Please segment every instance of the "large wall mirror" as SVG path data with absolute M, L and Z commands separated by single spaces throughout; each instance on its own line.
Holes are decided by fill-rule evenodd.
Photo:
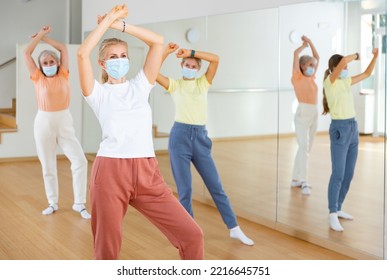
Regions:
M 338 1 L 324 3 L 320 2 L 280 7 L 281 21 L 280 30 L 281 34 L 280 61 L 280 88 L 287 88 L 291 86 L 290 81 L 293 57 L 289 50 L 299 47 L 301 41 L 286 40 L 286 36 L 295 32 L 309 36 L 314 42 L 320 57 L 320 63 L 316 78 L 319 89 L 319 106 L 318 131 L 311 149 L 308 164 L 308 180 L 312 187 L 310 196 L 305 197 L 298 188 L 290 188 L 294 158 L 298 147 L 295 135 L 279 135 L 278 149 L 279 153 L 278 186 L 279 193 L 278 204 L 278 222 L 292 227 L 295 235 L 309 234 L 309 238 L 317 237 L 331 241 L 333 246 L 353 248 L 368 255 L 383 258 L 384 242 L 383 237 L 384 227 L 385 155 L 384 137 L 385 131 L 385 44 L 385 1 L 352 1 L 344 4 Z M 354 221 L 341 221 L 345 232 L 336 232 L 329 229 L 327 221 L 328 213 L 327 187 L 331 173 L 331 164 L 329 131 L 330 115 L 322 116 L 322 89 L 324 73 L 327 68 L 330 56 L 336 53 L 343 54 L 360 53 L 361 60 L 349 64 L 349 71 L 353 76 L 365 70 L 372 57 L 371 51 L 375 46 L 381 50 L 373 75 L 361 83 L 352 86 L 360 135 L 359 153 L 354 177 L 343 206 L 346 211 L 354 215 Z M 293 91 L 281 91 L 279 104 L 287 104 L 286 108 L 281 106 L 279 119 L 285 121 L 282 125 L 288 127 L 293 124 L 294 113 L 296 100 Z M 301 53 L 312 55 L 310 48 Z
M 386 26 L 385 1 L 319 1 L 260 10 L 149 24 L 145 27 L 164 35 L 166 42 L 176 42 L 182 47 L 217 53 L 221 58 L 218 72 L 209 93 L 208 123 L 207 127 L 213 142 L 213 154 L 225 189 L 238 215 L 320 245 L 360 259 L 386 259 L 384 240 L 385 208 L 385 104 Z M 322 83 L 329 57 L 335 53 L 346 54 L 359 52 L 362 59 L 349 65 L 350 74 L 360 73 L 369 64 L 372 47 L 380 47 L 378 63 L 372 76 L 358 85 L 352 86 L 360 135 L 359 154 L 354 178 L 344 208 L 356 218 L 352 221 L 344 221 L 345 232 L 335 232 L 329 229 L 327 191 L 331 168 L 329 131 L 330 115 L 322 116 Z M 313 41 L 320 56 L 320 65 L 315 77 L 318 88 L 318 128 L 308 161 L 311 196 L 302 195 L 300 189 L 291 187 L 293 161 L 298 147 L 294 127 L 294 118 L 297 102 L 291 82 L 293 52 L 301 43 L 301 35 L 306 35 Z M 153 111 L 154 124 L 159 132 L 168 134 L 174 122 L 174 110 L 171 98 L 160 86 L 155 86 L 150 100 Z M 212 205 L 210 197 L 199 176 L 193 171 L 194 198 Z M 164 75 L 179 78 L 181 74 L 178 59 L 171 55 L 166 60 L 161 70 Z M 98 140 L 92 139 L 89 133 L 82 138 L 90 151 L 97 147 Z M 167 138 L 155 139 L 155 147 L 159 150 L 167 150 Z M 175 188 L 170 168 L 161 171 L 168 183 Z M 138 41 L 128 42 L 136 52 L 145 47 Z M 194 40 L 186 37 L 189 30 L 195 30 Z M 83 121 L 93 123 L 90 116 L 87 110 Z M 168 162 L 168 155 L 160 153 L 159 160 Z M 310 54 L 310 49 L 306 49 L 304 54 Z
M 160 23 L 147 25 L 147 27 L 164 35 L 166 42 L 175 42 L 184 48 L 214 52 L 220 56 L 220 65 L 208 97 L 208 119 L 207 128 L 213 141 L 213 153 L 224 188 L 232 200 L 232 205 L 237 212 L 260 222 L 272 224 L 276 220 L 277 148 L 278 118 L 278 88 L 279 44 L 278 27 L 279 17 L 278 8 L 205 17 L 186 20 Z M 154 89 L 151 100 L 154 122 L 160 132 L 169 133 L 174 120 L 174 110 L 171 97 L 159 86 Z M 212 200 L 197 172 L 193 170 L 194 198 L 201 201 L 212 204 Z M 161 70 L 164 75 L 176 78 L 181 78 L 180 60 L 173 55 L 167 58 Z M 170 168 L 162 171 L 171 187 L 175 185 Z M 190 41 L 186 33 L 193 30 L 198 34 L 197 41 Z M 166 160 L 161 155 L 158 160 Z M 268 25 L 271 28 L 261 28 Z M 202 69 L 206 69 L 206 64 Z

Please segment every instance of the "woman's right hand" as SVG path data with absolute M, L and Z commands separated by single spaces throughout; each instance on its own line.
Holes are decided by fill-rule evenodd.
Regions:
M 179 47 L 180 46 L 175 43 L 171 42 L 166 46 L 165 51 L 165 55 L 168 55 L 176 51 Z
M 311 41 L 310 40 L 307 36 L 303 35 L 301 38 L 302 42 L 303 40 L 303 45 L 304 47 L 308 47 Z
M 30 36 L 32 39 L 36 37 L 39 33 L 43 35 L 42 36 L 46 35 L 47 34 L 51 31 L 51 27 L 49 26 L 43 26 L 39 32 L 34 34 Z
M 128 14 L 128 10 L 126 5 L 124 4 L 122 5 L 117 5 L 111 9 L 108 13 L 102 16 L 98 16 L 97 19 L 97 23 L 100 24 L 106 17 L 112 19 L 112 22 L 110 26 L 112 28 L 118 29 L 122 28 L 123 23 L 120 21 L 118 20 L 120 19 L 124 19 Z
M 119 19 L 123 19 L 127 17 L 128 15 L 128 10 L 126 4 L 122 4 L 124 5 L 117 5 L 111 9 L 107 15 L 107 17 L 112 17 L 114 20 L 115 21 Z

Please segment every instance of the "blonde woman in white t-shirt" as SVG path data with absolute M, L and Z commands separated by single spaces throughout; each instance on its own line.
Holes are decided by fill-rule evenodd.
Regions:
M 94 259 L 118 259 L 122 240 L 122 223 L 129 204 L 145 216 L 164 233 L 169 240 L 179 251 L 181 259 L 203 259 L 204 254 L 202 230 L 180 204 L 164 181 L 160 173 L 153 149 L 151 109 L 148 102 L 149 94 L 154 84 L 161 65 L 163 49 L 163 37 L 149 30 L 126 23 L 124 19 L 128 13 L 126 5 L 114 7 L 110 12 L 98 19 L 98 25 L 80 46 L 78 54 L 78 59 L 81 88 L 86 100 L 99 120 L 104 135 L 94 163 L 90 180 L 91 188 L 92 231 L 94 239 Z M 144 66 L 136 76 L 129 81 L 125 79 L 129 68 L 128 49 L 126 42 L 116 38 L 106 39 L 100 44 L 98 63 L 102 70 L 102 84 L 95 80 L 90 55 L 108 28 L 124 32 L 145 42 L 149 47 Z

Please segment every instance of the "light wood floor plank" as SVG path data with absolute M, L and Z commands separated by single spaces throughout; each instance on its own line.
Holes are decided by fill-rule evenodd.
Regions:
M 59 210 L 51 216 L 45 216 L 40 213 L 47 205 L 43 187 L 39 161 L 0 163 L 0 259 L 5 260 L 85 260 L 92 259 L 92 238 L 90 226 L 90 221 L 82 219 L 79 214 L 71 210 L 73 199 L 71 184 L 71 176 L 69 162 L 65 159 L 59 159 L 58 166 L 60 189 L 60 197 Z M 271 260 L 292 259 L 296 260 L 307 259 L 351 259 L 351 258 L 298 239 L 249 221 L 240 218 L 239 222 L 243 230 L 257 243 L 251 247 L 243 245 L 237 241 L 229 238 L 228 232 L 217 211 L 211 207 L 195 201 L 194 206 L 196 219 L 205 232 L 205 258 L 210 260 L 245 259 L 266 259 Z M 153 259 L 179 259 L 178 252 L 157 229 L 134 209 L 130 208 L 124 220 L 124 236 L 120 259 L 148 260 Z

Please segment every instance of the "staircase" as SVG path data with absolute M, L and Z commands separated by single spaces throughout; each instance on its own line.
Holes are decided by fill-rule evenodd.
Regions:
M 158 130 L 156 125 L 154 125 L 152 126 L 153 134 L 153 138 L 165 138 L 169 137 L 169 134 L 168 133 L 160 132 Z
M 1 145 L 1 140 L 3 132 L 4 133 L 8 133 L 17 132 L 16 115 L 16 99 L 12 99 L 12 108 L 0 108 L 0 143 Z

